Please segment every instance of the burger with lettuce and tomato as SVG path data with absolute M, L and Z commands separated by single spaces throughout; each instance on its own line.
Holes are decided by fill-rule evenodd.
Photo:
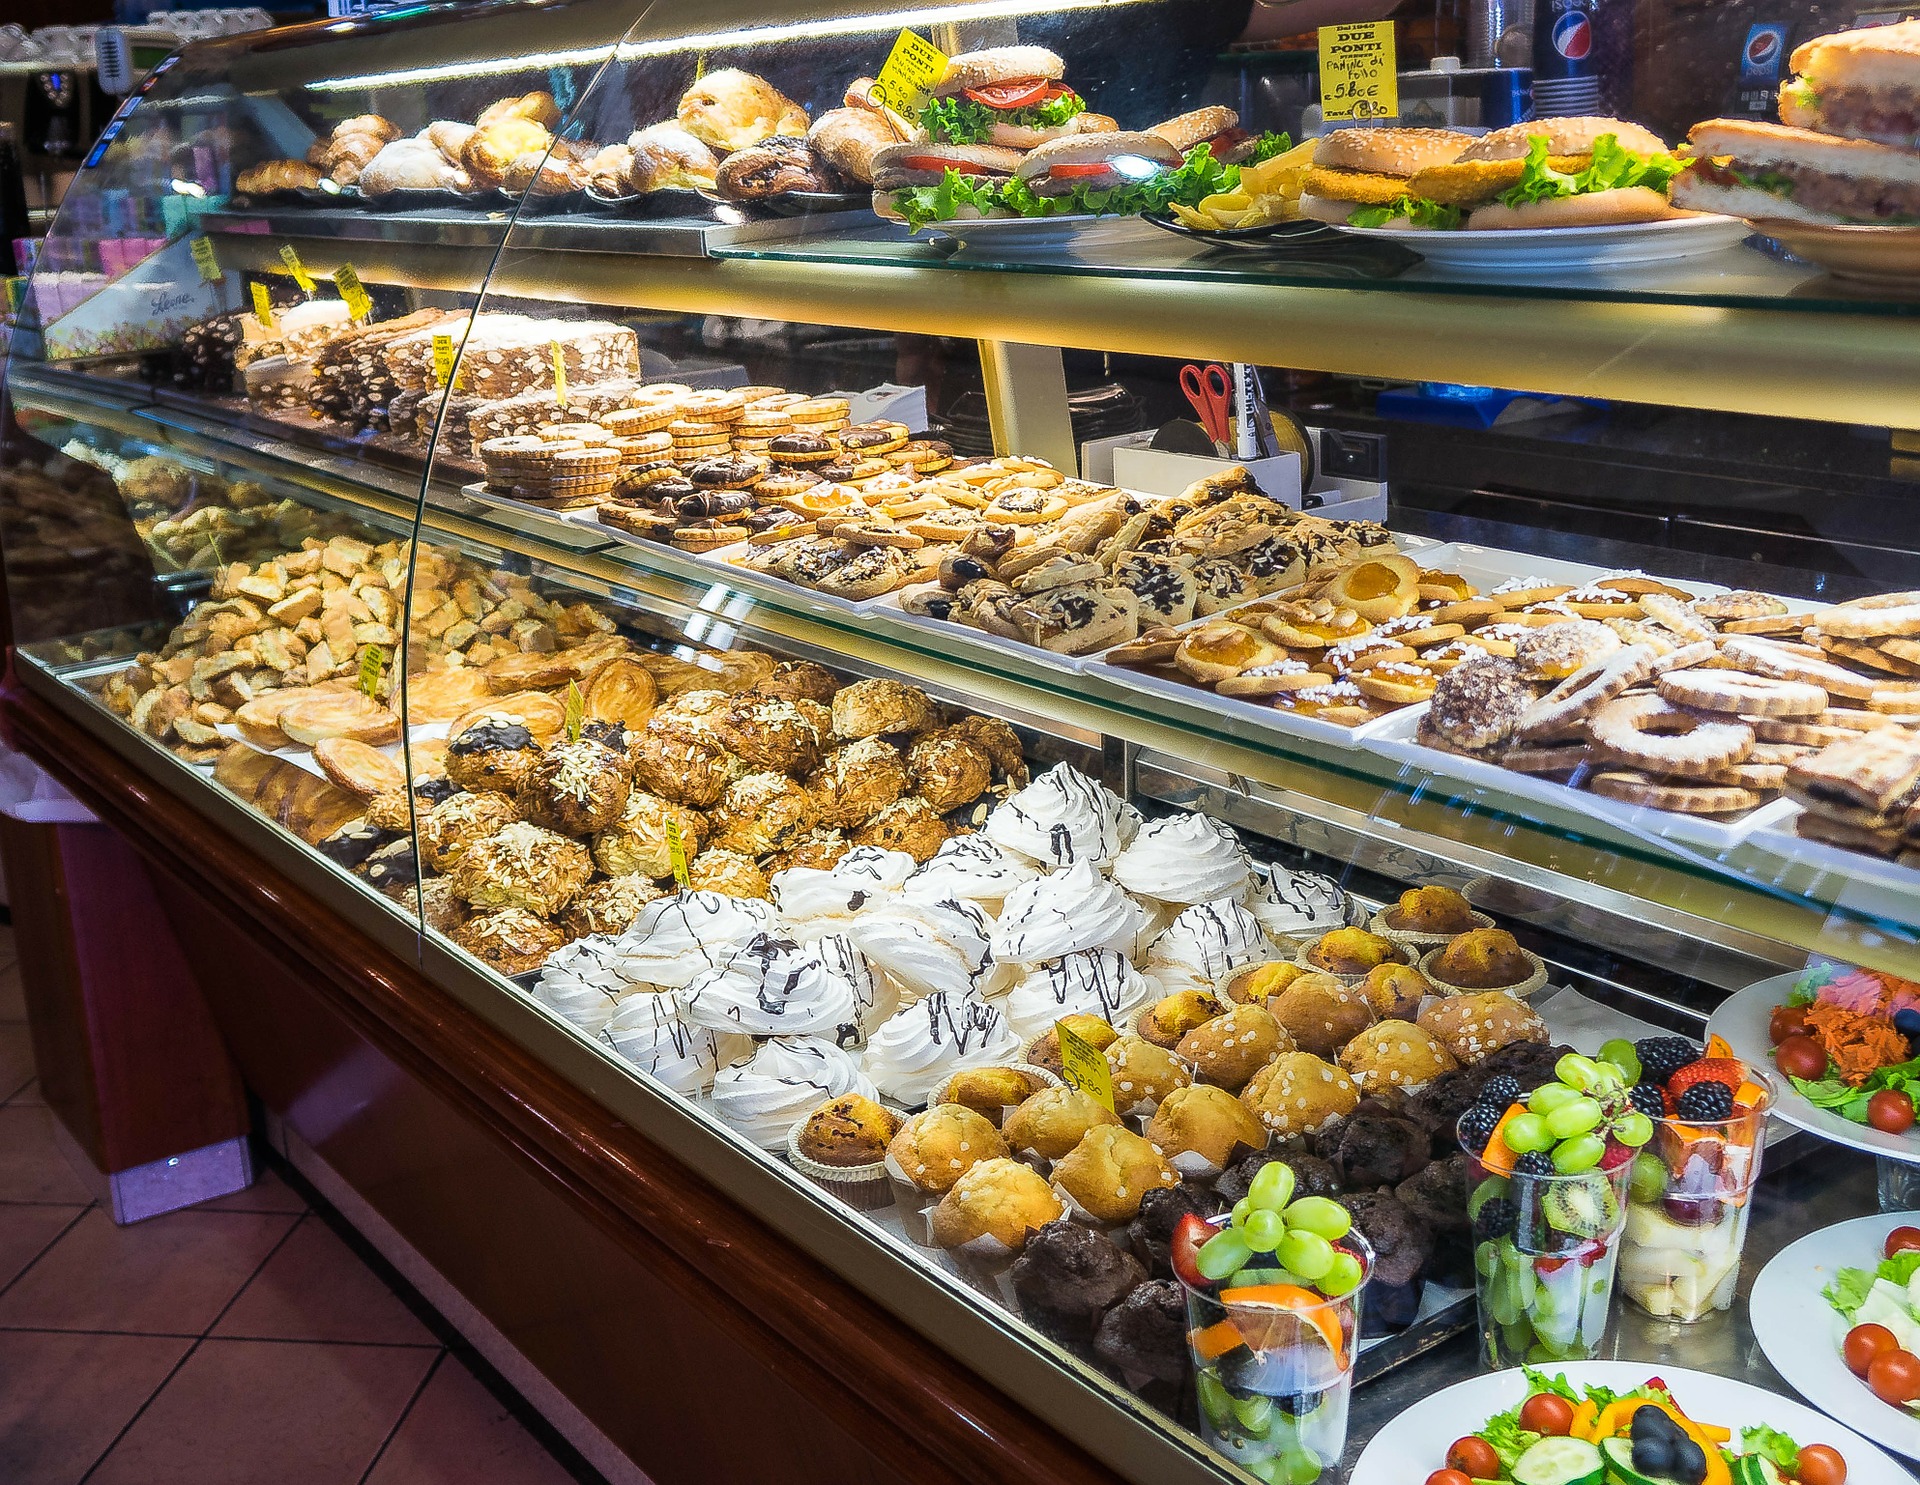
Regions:
M 1024 150 L 1073 134 L 1111 131 L 1116 127 L 1112 118 L 1088 113 L 1083 99 L 1062 81 L 1065 63 L 1057 54 L 1038 46 L 1012 46 L 959 54 L 949 59 L 945 72 L 921 110 L 918 121 L 929 143 L 941 145 L 989 145 Z

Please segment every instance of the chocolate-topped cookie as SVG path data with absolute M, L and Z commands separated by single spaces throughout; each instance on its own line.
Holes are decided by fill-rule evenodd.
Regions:
M 736 517 L 752 510 L 755 504 L 753 496 L 744 490 L 715 488 L 698 490 L 693 493 L 679 497 L 673 503 L 674 512 L 686 521 L 718 517 Z
M 768 442 L 767 453 L 775 463 L 786 465 L 806 465 L 829 464 L 839 456 L 839 447 L 836 441 L 827 436 L 802 432 L 779 435 Z
M 720 457 L 698 459 L 685 467 L 685 477 L 697 487 L 719 489 L 742 490 L 750 487 L 766 476 L 770 468 L 768 460 L 757 455 L 736 453 Z

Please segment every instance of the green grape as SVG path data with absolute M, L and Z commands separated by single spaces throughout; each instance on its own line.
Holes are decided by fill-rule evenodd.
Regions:
M 1636 1149 L 1645 1145 L 1651 1140 L 1654 1130 L 1652 1120 L 1644 1114 L 1637 1111 L 1616 1118 L 1612 1127 L 1613 1136 L 1622 1144 Z
M 1196 1375 L 1198 1398 L 1203 1412 L 1216 1427 L 1224 1427 L 1232 1414 L 1233 1398 L 1214 1373 L 1206 1370 L 1200 1370 Z
M 1630 1178 L 1630 1198 L 1636 1202 L 1646 1206 L 1664 1198 L 1667 1187 L 1667 1168 L 1657 1156 L 1642 1151 L 1633 1161 Z
M 1256 1208 L 1274 1212 L 1283 1212 L 1292 1199 L 1296 1183 L 1295 1173 L 1289 1165 L 1282 1161 L 1272 1161 L 1263 1166 L 1255 1175 L 1250 1184 L 1247 1200 Z
M 1263 1209 L 1256 1209 L 1249 1213 L 1241 1224 L 1240 1229 L 1250 1249 L 1257 1254 L 1275 1252 L 1288 1232 L 1283 1216 L 1279 1212 Z
M 1356 1255 L 1335 1249 L 1329 1269 L 1317 1282 L 1321 1292 L 1331 1298 L 1338 1298 L 1355 1291 L 1364 1277 L 1364 1269 Z
M 1297 1445 L 1276 1459 L 1283 1464 L 1285 1471 L 1285 1485 L 1314 1485 L 1324 1470 L 1318 1455 L 1303 1445 Z
M 1483 1277 L 1491 1277 L 1499 1270 L 1499 1257 L 1497 1249 L 1491 1241 L 1483 1241 L 1475 1248 L 1475 1269 Z
M 1563 1083 L 1583 1091 L 1591 1089 L 1602 1075 L 1599 1065 L 1593 1060 L 1576 1053 L 1569 1053 L 1560 1058 L 1555 1066 L 1555 1076 Z
M 1514 1116 L 1506 1122 L 1503 1133 L 1507 1145 L 1518 1154 L 1547 1150 L 1554 1144 L 1554 1137 L 1549 1130 L 1546 1121 L 1539 1115 L 1527 1113 Z
M 1533 1091 L 1527 1099 L 1527 1109 L 1535 1115 L 1548 1116 L 1560 1108 L 1583 1096 L 1579 1090 L 1564 1083 L 1547 1083 Z
M 1271 1430 L 1277 1410 L 1271 1398 L 1256 1395 L 1245 1399 L 1233 1399 L 1231 1404 L 1233 1415 L 1245 1436 L 1256 1439 L 1265 1438 Z
M 1278 1257 L 1284 1265 L 1310 1284 L 1318 1283 L 1333 1265 L 1334 1251 L 1327 1239 L 1309 1231 L 1294 1229 L 1288 1231 L 1279 1244 Z
M 1628 1085 L 1636 1084 L 1641 1080 L 1642 1066 L 1633 1043 L 1625 1038 L 1615 1038 L 1604 1043 L 1599 1050 L 1599 1059 L 1617 1070 Z
M 1575 1100 L 1553 1111 L 1545 1120 L 1547 1130 L 1556 1140 L 1565 1140 L 1588 1133 L 1598 1127 L 1604 1116 L 1602 1108 L 1598 1101 L 1589 1097 L 1576 1096 Z
M 1236 1227 L 1243 1227 L 1254 1208 L 1250 1198 L 1241 1198 L 1231 1209 L 1231 1224 Z
M 1605 1140 L 1596 1134 L 1580 1134 L 1562 1142 L 1553 1149 L 1552 1158 L 1555 1169 L 1562 1174 L 1573 1174 L 1593 1169 L 1605 1154 L 1606 1147 Z
M 1351 1230 L 1352 1217 L 1344 1207 L 1329 1198 L 1310 1196 L 1297 1199 L 1286 1208 L 1284 1215 L 1288 1227 L 1316 1234 L 1331 1243 L 1345 1236 Z
M 1202 1245 L 1194 1257 L 1195 1266 L 1204 1278 L 1216 1282 L 1226 1278 L 1245 1264 L 1252 1251 L 1244 1234 L 1236 1229 L 1228 1228 L 1217 1232 Z

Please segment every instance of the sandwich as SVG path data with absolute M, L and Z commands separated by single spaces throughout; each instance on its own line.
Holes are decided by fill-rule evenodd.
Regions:
M 1823 224 L 1920 225 L 1920 154 L 1865 140 L 1844 138 L 1799 128 L 1746 121 L 1714 120 L 1695 126 L 1689 136 L 1695 160 L 1672 185 L 1676 204 L 1756 220 L 1781 219 Z
M 1268 132 L 1256 134 L 1240 127 L 1237 111 L 1224 106 L 1214 105 L 1191 111 L 1154 126 L 1145 131 L 1170 143 L 1186 157 L 1204 143 L 1212 158 L 1226 165 L 1256 164 L 1290 149 L 1293 143 L 1287 134 Z
M 917 120 L 930 143 L 962 145 L 986 144 L 1026 150 L 1071 134 L 1115 128 L 1112 119 L 1087 113 L 1084 101 L 1062 81 L 1065 63 L 1054 53 L 1038 46 L 1013 46 L 959 54 L 950 58 L 942 78 L 934 87 Z
M 1183 153 L 1161 137 L 1147 132 L 1114 132 L 1056 139 L 1027 153 L 1013 172 L 1019 190 L 1059 207 L 1059 212 L 1132 212 L 1150 209 L 1153 185 L 1186 164 Z
M 1458 225 L 1458 213 L 1436 212 L 1432 204 L 1412 199 L 1408 182 L 1417 171 L 1453 161 L 1473 141 L 1471 136 L 1445 130 L 1389 128 L 1341 129 L 1323 137 L 1317 146 L 1300 201 L 1301 215 L 1338 225 L 1348 225 L 1356 213 L 1387 209 L 1387 215 L 1363 225 L 1381 225 L 1394 215 L 1405 216 L 1412 225 L 1436 227 Z
M 1018 215 L 1000 203 L 999 193 L 1023 158 L 1018 150 L 992 145 L 942 145 L 908 142 L 881 147 L 871 158 L 874 211 L 883 218 L 905 221 L 915 229 L 932 222 Z
M 1787 126 L 1912 150 L 1920 149 L 1920 19 L 1847 31 L 1810 40 L 1792 52 L 1791 67 L 1800 76 L 1780 86 L 1779 115 Z
M 1658 136 L 1636 124 L 1611 118 L 1577 117 L 1536 120 L 1492 131 L 1464 149 L 1455 161 L 1422 169 L 1409 182 L 1410 196 L 1465 215 L 1464 224 L 1470 231 L 1618 224 L 1661 220 L 1683 214 L 1669 200 L 1668 185 L 1683 167 Z

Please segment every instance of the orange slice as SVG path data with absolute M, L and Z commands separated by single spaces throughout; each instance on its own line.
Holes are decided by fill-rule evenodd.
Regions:
M 1225 1290 L 1220 1296 L 1221 1303 L 1229 1305 L 1268 1305 L 1297 1314 L 1323 1336 L 1333 1353 L 1338 1369 L 1345 1370 L 1346 1362 L 1342 1330 L 1337 1316 L 1332 1313 L 1324 1296 L 1292 1285 L 1264 1285 Z M 1259 1350 L 1258 1338 L 1246 1336 L 1243 1327 L 1240 1333 L 1249 1345 Z

